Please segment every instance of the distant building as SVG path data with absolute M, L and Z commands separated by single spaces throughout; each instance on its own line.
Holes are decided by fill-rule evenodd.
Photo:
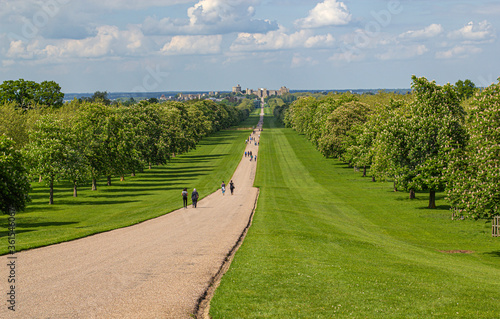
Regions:
M 258 96 L 260 98 L 266 98 L 270 96 L 280 96 L 290 92 L 289 89 L 284 86 L 283 86 L 278 90 L 269 90 L 266 88 L 259 88 L 258 90 L 254 90 L 247 88 L 245 92 L 246 95 L 250 95 L 254 94 Z M 234 87 L 233 88 L 233 93 L 241 93 L 241 87 L 238 83 L 238 86 Z
M 290 90 L 284 86 L 282 86 L 279 91 L 279 94 L 280 96 L 286 94 L 286 93 L 290 93 Z
M 241 87 L 239 83 L 237 86 L 232 88 L 232 92 L 235 93 L 242 93 Z

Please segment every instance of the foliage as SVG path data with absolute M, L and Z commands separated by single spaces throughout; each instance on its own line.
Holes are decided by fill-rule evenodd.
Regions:
M 463 126 L 464 113 L 455 90 L 452 85 L 439 86 L 434 82 L 430 82 L 423 78 L 413 76 L 413 84 L 414 100 L 387 120 L 378 139 L 378 155 L 377 160 L 390 165 L 379 165 L 380 168 L 385 166 L 388 175 L 395 177 L 398 186 L 408 190 L 430 190 L 429 208 L 435 208 L 434 195 L 436 191 L 444 190 L 448 178 L 446 171 L 449 162 L 454 153 L 465 147 L 466 139 L 465 130 Z
M 0 135 L 4 134 L 9 137 L 15 142 L 14 146 L 18 149 L 22 149 L 22 147 L 28 143 L 28 120 L 23 110 L 16 106 L 16 104 L 12 102 L 13 103 L 0 103 Z
M 476 219 L 481 218 L 489 219 L 499 214 L 500 204 L 500 191 L 498 187 L 500 181 L 500 83 L 492 85 L 481 92 L 473 99 L 471 108 L 468 115 L 467 127 L 470 138 L 467 148 L 458 154 L 449 170 L 450 180 L 448 187 L 448 196 L 451 202 L 455 215 Z
M 43 105 L 49 107 L 60 107 L 63 103 L 64 94 L 60 92 L 61 88 L 55 81 L 44 81 L 40 83 L 37 83 L 33 81 L 26 81 L 23 79 L 13 81 L 13 80 L 4 81 L 0 86 L 0 103 L 10 103 L 12 102 L 23 109 L 33 108 L 37 105 Z
M 65 176 L 68 146 L 67 138 L 69 136 L 61 120 L 57 119 L 54 115 L 44 115 L 35 123 L 35 127 L 29 132 L 30 136 L 30 143 L 26 146 L 25 150 L 32 176 L 36 177 L 40 176 L 49 188 L 50 193 L 49 198 L 49 204 L 53 204 L 53 190 L 54 184 Z
M 467 79 L 464 81 L 460 80 L 455 83 L 455 87 L 457 92 L 457 94 L 460 100 L 465 100 L 470 98 L 473 97 L 477 90 L 476 86 L 471 80 Z
M 24 165 L 24 160 L 20 152 L 15 149 L 15 142 L 4 135 L 0 135 L 0 211 L 6 214 L 10 213 L 10 210 L 21 211 L 25 209 L 26 204 L 30 201 L 30 197 L 28 195 L 30 188 L 30 184 L 28 178 L 28 173 Z
M 97 91 L 90 97 L 82 98 L 81 101 L 84 102 L 92 103 L 94 102 L 101 103 L 105 105 L 109 105 L 111 104 L 111 100 L 108 97 L 108 93 L 107 91 L 101 92 L 102 91 Z

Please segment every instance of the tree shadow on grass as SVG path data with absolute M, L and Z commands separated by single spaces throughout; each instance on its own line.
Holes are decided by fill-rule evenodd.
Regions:
M 17 223 L 18 226 L 24 228 L 38 228 L 54 226 L 64 226 L 78 224 L 78 222 L 28 222 L 23 222 L 23 221 L 22 217 Z
M 205 162 L 209 162 L 215 159 L 217 159 L 228 155 L 230 154 L 219 154 L 215 155 L 183 155 L 176 159 L 176 163 L 189 163 L 193 164 Z M 166 169 L 170 168 L 167 165 Z M 196 167 L 199 168 L 199 166 Z
M 500 250 L 499 251 L 495 251 L 486 253 L 484 254 L 487 255 L 494 257 L 500 258 Z
M 86 201 L 85 200 L 79 201 L 71 201 L 62 199 L 57 201 L 54 205 L 58 204 L 63 205 L 108 205 L 125 204 L 136 203 L 141 201 L 129 200 L 123 200 L 93 201 L 90 200 Z M 122 198 L 125 197 L 129 197 L 128 195 L 126 196 L 117 196 Z
M 175 159 L 176 163 L 192 163 L 193 167 L 160 166 L 150 170 L 146 170 L 135 177 L 129 177 L 123 182 L 118 181 L 115 176 L 112 181 L 112 186 L 106 186 L 107 182 L 105 178 L 100 178 L 97 183 L 98 193 L 87 193 L 87 198 L 120 198 L 124 199 L 149 195 L 153 192 L 172 190 L 183 187 L 182 185 L 201 176 L 207 175 L 214 170 L 215 166 L 209 165 L 204 165 L 199 163 L 214 161 L 212 160 L 221 158 L 229 154 L 219 154 L 215 155 L 183 155 Z M 29 192 L 32 199 L 39 206 L 33 206 L 28 204 L 27 211 L 31 212 L 39 210 L 48 210 L 53 211 L 57 205 L 99 205 L 122 204 L 137 202 L 133 200 L 112 201 L 108 200 L 101 201 L 85 200 L 86 197 L 72 198 L 72 185 L 67 182 L 58 184 L 54 189 L 55 201 L 53 206 L 48 205 L 49 192 L 48 187 L 42 185 L 38 185 Z M 90 184 L 79 186 L 79 191 L 88 191 Z M 39 203 L 45 199 L 48 201 L 46 205 Z
M 35 229 L 19 230 L 16 229 L 16 233 L 15 231 L 16 236 L 22 233 L 26 233 L 35 231 Z M 9 232 L 7 231 L 0 231 L 0 238 L 4 238 L 3 237 L 7 238 L 9 236 Z

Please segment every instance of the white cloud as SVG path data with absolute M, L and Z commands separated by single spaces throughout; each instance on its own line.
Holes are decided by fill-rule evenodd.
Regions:
M 265 34 L 255 33 L 257 34 L 244 33 L 240 33 L 237 38 L 233 43 L 230 48 L 231 51 L 251 51 L 274 50 L 278 50 L 300 48 L 325 48 L 332 47 L 335 41 L 334 37 L 330 34 L 322 35 L 313 35 L 312 31 L 308 30 L 302 30 L 291 34 L 287 34 L 285 28 L 281 28 L 277 31 L 271 31 Z
M 166 44 L 161 50 L 162 53 L 166 55 L 174 55 L 201 54 L 199 55 L 208 54 L 216 54 L 221 52 L 222 35 L 213 35 L 209 36 L 174 36 L 171 41 Z
M 92 6 L 96 7 L 112 9 L 125 9 L 129 10 L 140 9 L 155 7 L 163 7 L 192 2 L 192 0 L 143 0 L 139 1 L 135 0 L 108 0 L 104 1 L 100 0 L 86 0 L 86 2 L 92 3 Z M 58 1 L 65 2 L 69 2 L 72 0 L 55 0 Z
M 351 20 L 351 15 L 348 10 L 347 6 L 342 2 L 337 2 L 337 0 L 324 0 L 326 1 L 317 4 L 313 9 L 309 11 L 309 15 L 305 18 L 301 19 L 295 21 L 296 25 L 301 28 L 315 28 L 327 26 L 339 25 L 343 25 L 348 24 Z
M 436 36 L 440 34 L 444 31 L 443 27 L 439 24 L 432 24 L 427 27 L 423 29 L 411 31 L 408 31 L 400 35 L 401 38 L 431 38 Z
M 271 30 L 275 30 L 279 27 L 276 22 L 272 22 L 268 20 L 254 19 L 255 9 L 253 5 L 259 2 L 255 0 L 201 0 L 187 10 L 187 19 L 174 19 L 168 18 L 159 19 L 150 17 L 146 18 L 143 24 L 143 29 L 146 34 L 191 35 L 225 34 L 237 32 L 260 33 L 264 33 Z
M 363 54 L 357 54 L 354 52 L 350 51 L 346 51 L 341 53 L 336 53 L 328 59 L 337 62 L 349 62 L 347 63 L 361 61 L 365 59 L 367 55 Z
M 146 53 L 150 42 L 145 40 L 144 36 L 138 27 L 131 26 L 126 30 L 120 30 L 115 26 L 105 26 L 97 27 L 95 36 L 79 40 L 75 39 L 49 40 L 41 38 L 25 44 L 21 41 L 12 41 L 8 50 L 6 56 L 12 59 L 42 59 L 55 60 L 78 58 L 98 58 L 112 56 L 123 56 L 139 54 L 140 55 Z
M 466 58 L 473 54 L 477 54 L 482 52 L 482 49 L 477 47 L 465 45 L 466 46 L 456 46 L 450 50 L 437 52 L 435 56 L 436 56 L 437 59 L 441 59 L 462 58 Z
M 476 24 L 474 22 L 470 22 L 465 26 L 459 30 L 453 31 L 448 34 L 448 37 L 452 39 L 456 39 L 468 41 L 486 41 L 494 39 L 496 37 L 496 33 L 491 23 L 485 20 Z
M 294 68 L 305 66 L 313 66 L 318 64 L 318 61 L 311 57 L 303 57 L 302 55 L 298 54 L 294 54 L 293 59 L 292 57 L 291 67 Z
M 425 45 L 419 44 L 421 45 L 403 46 L 401 45 L 393 47 L 384 53 L 376 55 L 377 58 L 381 60 L 403 60 L 412 58 L 418 56 L 422 55 L 429 51 Z

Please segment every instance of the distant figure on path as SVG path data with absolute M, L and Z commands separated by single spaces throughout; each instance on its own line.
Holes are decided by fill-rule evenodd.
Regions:
M 225 185 L 224 181 L 222 181 L 221 188 L 223 196 L 225 193 L 226 183 Z
M 195 208 L 197 207 L 197 203 L 199 196 L 198 192 L 197 192 L 196 188 L 195 188 L 192 193 L 191 197 L 194 209 Z
M 233 181 L 231 179 L 230 184 L 230 190 L 232 196 L 235 188 Z
M 187 208 L 188 196 L 187 188 L 184 188 L 181 194 L 182 194 L 183 200 L 183 204 L 184 208 Z

